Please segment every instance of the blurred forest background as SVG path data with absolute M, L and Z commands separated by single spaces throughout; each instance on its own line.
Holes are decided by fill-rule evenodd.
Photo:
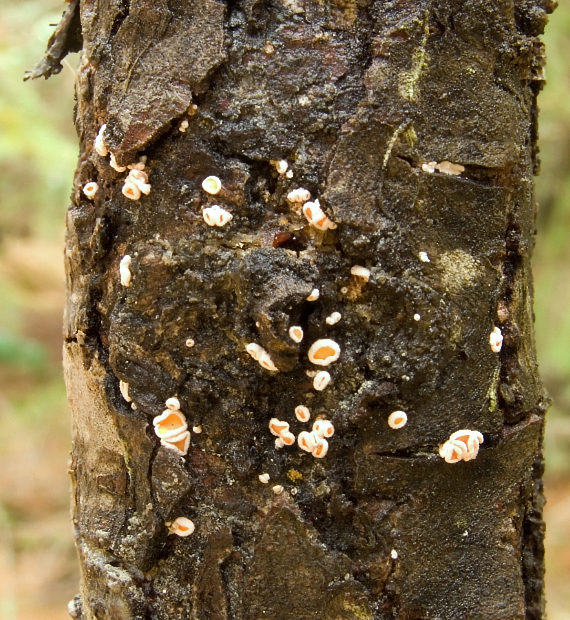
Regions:
M 67 466 L 70 444 L 69 424 L 61 368 L 61 319 L 64 300 L 63 252 L 65 215 L 78 149 L 72 123 L 75 54 L 60 75 L 49 80 L 23 84 L 21 75 L 41 58 L 47 40 L 64 7 L 60 0 L 0 1 L 0 438 L 0 619 L 5 620 L 47 620 L 67 618 L 66 603 L 77 591 L 78 574 L 69 515 L 69 484 Z M 540 138 L 542 171 L 537 181 L 537 197 L 540 205 L 537 243 L 534 257 L 536 334 L 542 377 L 553 400 L 546 436 L 547 608 L 550 620 L 567 620 L 570 616 L 570 362 L 570 138 L 570 0 L 561 0 L 544 37 L 548 50 L 547 85 L 540 97 Z

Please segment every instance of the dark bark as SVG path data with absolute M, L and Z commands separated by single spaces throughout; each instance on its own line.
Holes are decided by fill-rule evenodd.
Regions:
M 542 618 L 542 439 L 545 399 L 537 373 L 532 331 L 530 258 L 535 220 L 532 174 L 536 167 L 536 96 L 542 82 L 543 46 L 538 40 L 553 2 L 465 0 L 380 2 L 371 0 L 187 1 L 181 2 L 84 0 L 81 5 L 83 48 L 77 88 L 77 124 L 82 149 L 68 218 L 65 370 L 73 419 L 74 520 L 82 574 L 79 613 L 83 618 L 331 618 Z M 332 420 L 337 431 L 321 461 L 293 446 L 277 450 L 267 424 L 271 417 L 287 420 L 295 434 L 307 426 L 296 422 L 292 411 L 301 402 Z M 202 425 L 184 458 L 161 446 L 151 423 L 175 394 L 191 426 Z M 146 154 L 152 192 L 135 203 L 121 195 L 123 179 L 92 146 L 103 122 L 107 144 L 122 165 Z M 306 373 L 308 345 L 322 337 L 334 338 L 342 348 L 329 388 L 318 393 Z M 486 437 L 476 460 L 449 465 L 438 454 L 438 445 L 462 427 L 480 431 Z M 296 187 L 308 188 L 339 228 L 321 233 L 285 197 Z M 233 213 L 233 220 L 223 228 L 206 226 L 200 210 L 215 202 Z M 280 371 L 264 371 L 244 350 L 250 341 L 264 346 Z M 197 529 L 189 538 L 169 536 L 165 523 L 179 516 L 191 517 Z M 464 166 L 460 176 L 426 172 L 422 163 L 448 161 Z M 303 247 L 272 247 L 275 233 L 298 231 Z M 222 193 L 211 198 L 201 188 L 201 180 L 212 173 L 223 179 Z M 409 422 L 402 430 L 390 430 L 385 419 L 395 408 L 407 411 Z M 120 286 L 119 261 L 131 255 L 132 287 Z M 498 324 L 505 342 L 499 355 L 490 351 L 488 334 Z M 293 166 L 293 180 L 277 173 L 269 161 L 284 158 Z M 192 101 L 198 106 L 185 134 L 177 129 Z M 94 201 L 86 200 L 80 188 L 90 180 L 100 185 Z M 304 341 L 296 345 L 287 334 L 290 324 L 304 327 Z M 353 264 L 371 269 L 369 283 L 349 274 Z M 128 382 L 135 410 L 120 396 L 119 380 Z M 342 321 L 330 327 L 324 317 L 341 311 Z M 305 300 L 315 286 L 321 293 L 316 303 Z M 257 479 L 264 471 L 272 477 L 268 486 Z

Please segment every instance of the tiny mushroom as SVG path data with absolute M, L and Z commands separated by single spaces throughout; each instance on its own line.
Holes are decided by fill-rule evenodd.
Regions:
M 387 422 L 391 429 L 399 429 L 406 425 L 407 421 L 407 415 L 404 411 L 396 410 L 391 413 L 388 417 Z
M 250 343 L 246 346 L 246 350 L 252 358 L 258 362 L 260 366 L 265 369 L 274 372 L 278 371 L 278 369 L 273 362 L 266 350 L 259 345 L 255 343 Z
M 168 409 L 173 410 L 179 410 L 180 408 L 180 403 L 177 397 L 171 397 L 166 400 L 165 404 Z
M 329 438 L 333 436 L 335 431 L 334 426 L 329 420 L 323 419 L 317 419 L 313 425 L 313 432 L 320 437 Z
M 352 266 L 350 271 L 352 275 L 361 278 L 366 282 L 369 280 L 371 273 L 369 269 L 365 267 L 357 265 Z
M 340 321 L 342 317 L 341 313 L 337 311 L 335 311 L 328 316 L 326 317 L 325 322 L 329 325 L 334 325 Z
M 123 172 L 128 168 L 125 166 L 120 166 L 117 162 L 114 154 L 112 152 L 110 155 L 110 166 L 115 170 L 118 172 Z
M 303 431 L 299 433 L 297 440 L 298 446 L 303 450 L 307 452 L 312 453 L 317 443 L 318 438 L 313 432 Z
M 319 200 L 318 199 L 313 202 L 306 202 L 302 209 L 307 221 L 315 228 L 319 230 L 325 231 L 330 229 L 333 230 L 337 228 L 337 224 L 328 218 L 320 206 Z
M 233 215 L 228 211 L 224 209 L 218 205 L 214 205 L 205 208 L 202 213 L 204 221 L 210 226 L 224 227 L 224 226 L 233 219 Z
M 94 141 L 94 149 L 100 156 L 105 157 L 109 152 L 107 148 L 104 143 L 104 133 L 106 129 L 106 124 L 102 124 L 100 128 L 96 137 Z
M 120 281 L 123 286 L 127 287 L 131 286 L 132 280 L 132 275 L 130 269 L 130 267 L 132 260 L 130 255 L 125 255 L 121 260 L 119 265 L 120 277 Z
M 175 534 L 181 537 L 185 537 L 191 535 L 195 530 L 195 526 L 193 522 L 189 519 L 185 517 L 178 517 L 171 523 L 167 525 L 170 534 Z
M 311 302 L 314 301 L 318 300 L 320 296 L 320 292 L 318 288 L 313 288 L 311 292 L 307 297 L 306 300 Z
M 313 364 L 321 366 L 327 366 L 339 359 L 341 350 L 339 345 L 332 339 L 319 339 L 312 344 L 308 352 L 308 358 Z
M 448 440 L 439 447 L 439 455 L 448 463 L 456 463 L 462 460 L 467 461 L 477 458 L 480 444 L 484 442 L 484 437 L 480 432 L 467 429 L 461 429 L 451 434 Z
M 295 415 L 298 421 L 303 422 L 308 422 L 310 418 L 311 414 L 309 408 L 304 405 L 298 405 L 295 409 Z
M 190 443 L 190 433 L 187 429 L 178 435 L 165 439 L 161 439 L 161 444 L 166 448 L 175 452 L 179 455 L 183 455 L 187 454 Z
M 86 197 L 90 200 L 93 200 L 99 188 L 97 183 L 95 182 L 89 182 L 83 186 L 83 192 Z
M 324 458 L 328 451 L 328 443 L 326 439 L 322 437 L 318 437 L 315 445 L 312 451 L 312 455 L 316 458 Z
M 312 194 L 307 190 L 303 188 L 296 188 L 288 193 L 287 200 L 293 203 L 304 203 L 310 200 Z
M 497 353 L 501 351 L 503 340 L 502 330 L 498 327 L 496 325 L 490 333 L 489 338 L 489 344 L 492 352 Z
M 313 386 L 315 390 L 319 391 L 323 391 L 329 384 L 331 380 L 331 375 L 326 371 L 318 371 L 314 377 L 313 382 Z
M 154 417 L 153 424 L 155 433 L 159 438 L 171 440 L 171 438 L 179 436 L 182 433 L 187 430 L 187 423 L 184 414 L 177 410 L 171 409 L 167 409 L 160 415 Z
M 216 176 L 211 175 L 205 178 L 202 182 L 202 186 L 203 190 L 209 194 L 214 195 L 218 194 L 222 188 L 222 184 L 220 179 Z
M 126 402 L 132 402 L 132 399 L 129 394 L 129 385 L 126 381 L 120 380 L 119 383 L 119 387 L 121 394 Z
M 303 340 L 304 334 L 302 327 L 298 326 L 291 326 L 288 331 L 289 336 L 294 342 L 299 343 Z

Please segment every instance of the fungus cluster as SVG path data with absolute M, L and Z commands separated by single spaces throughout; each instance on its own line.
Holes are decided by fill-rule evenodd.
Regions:
M 307 202 L 303 205 L 302 210 L 308 222 L 315 228 L 322 231 L 337 229 L 337 224 L 334 222 L 325 214 L 320 206 L 319 200 L 318 199 L 313 202 Z
M 461 429 L 451 434 L 448 440 L 439 447 L 439 455 L 448 463 L 456 463 L 462 460 L 467 461 L 477 458 L 480 444 L 484 441 L 483 435 L 477 431 L 466 429 Z
M 292 446 L 295 442 L 295 435 L 289 431 L 289 425 L 286 421 L 282 421 L 276 418 L 271 418 L 269 425 L 269 430 L 276 437 L 275 446 L 278 450 L 284 446 Z
M 228 211 L 224 209 L 218 205 L 214 205 L 204 208 L 202 213 L 204 221 L 210 226 L 223 227 L 233 219 L 233 215 Z
M 258 362 L 261 367 L 269 371 L 276 372 L 278 371 L 278 369 L 273 362 L 268 352 L 264 348 L 259 345 L 255 343 L 249 343 L 246 347 L 246 351 L 252 358 Z
M 311 432 L 303 431 L 298 435 L 297 442 L 299 447 L 303 450 L 310 453 L 316 458 L 323 458 L 328 452 L 328 439 L 334 435 L 334 426 L 329 420 L 323 419 L 317 419 L 314 423 Z
M 153 419 L 154 432 L 160 439 L 162 445 L 180 455 L 186 455 L 190 444 L 190 434 L 185 416 L 180 410 L 180 401 L 175 397 L 171 397 L 165 403 L 167 408 L 161 415 L 157 416 Z
M 122 192 L 124 196 L 132 200 L 139 200 L 142 194 L 149 195 L 151 190 L 151 186 L 148 182 L 148 173 L 137 168 L 131 168 L 125 180 L 122 188 Z

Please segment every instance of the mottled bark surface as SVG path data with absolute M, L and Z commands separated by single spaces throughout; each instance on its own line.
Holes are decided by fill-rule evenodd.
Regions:
M 537 372 L 532 332 L 530 257 L 535 218 L 532 177 L 535 166 L 536 96 L 542 81 L 543 48 L 538 38 L 554 5 L 551 1 L 424 0 L 384 2 L 371 0 L 181 0 L 83 0 L 80 6 L 83 46 L 77 89 L 77 125 L 81 146 L 67 236 L 68 303 L 65 321 L 65 368 L 73 421 L 74 521 L 81 566 L 81 617 L 181 619 L 542 618 L 541 446 L 545 400 Z M 337 428 L 326 457 L 319 460 L 293 446 L 277 450 L 267 425 L 271 416 L 288 421 L 294 434 L 310 426 L 296 421 L 293 411 L 299 403 L 327 416 Z M 124 165 L 146 154 L 152 192 L 135 202 L 121 195 L 124 177 L 93 151 L 93 139 L 104 122 L 108 147 Z M 185 457 L 161 447 L 151 421 L 175 394 L 190 426 L 201 425 Z M 478 429 L 486 439 L 476 460 L 448 465 L 438 454 L 438 446 L 459 428 Z M 322 392 L 313 389 L 307 350 L 315 339 L 327 337 L 341 345 L 340 359 L 328 368 L 333 382 Z M 307 188 L 338 227 L 325 233 L 315 230 L 285 196 L 296 187 Z M 206 226 L 201 209 L 215 203 L 231 212 L 234 219 L 223 228 Z M 197 531 L 187 539 L 169 535 L 165 524 L 180 515 L 193 519 Z M 251 341 L 267 349 L 280 372 L 265 371 L 244 350 Z M 298 231 L 304 242 L 300 253 L 271 245 L 276 232 Z M 465 167 L 459 176 L 421 169 L 428 161 L 449 161 Z M 408 412 L 408 424 L 398 431 L 387 427 L 387 417 L 395 408 Z M 200 184 L 211 173 L 223 181 L 222 193 L 208 197 Z M 131 255 L 132 286 L 120 285 L 119 261 Z M 488 335 L 496 324 L 505 336 L 500 354 L 491 352 Z M 279 175 L 268 160 L 287 159 L 294 178 Z M 298 345 L 287 336 L 290 325 L 302 325 L 306 338 Z M 80 192 L 88 180 L 100 184 L 93 202 Z M 119 380 L 128 382 L 136 410 L 120 396 Z M 370 268 L 370 281 L 350 275 L 353 264 Z M 335 310 L 343 316 L 333 327 L 324 321 Z M 321 289 L 317 302 L 305 300 L 314 287 Z M 272 479 L 266 486 L 257 479 L 265 471 Z M 192 101 L 197 113 L 185 117 Z

